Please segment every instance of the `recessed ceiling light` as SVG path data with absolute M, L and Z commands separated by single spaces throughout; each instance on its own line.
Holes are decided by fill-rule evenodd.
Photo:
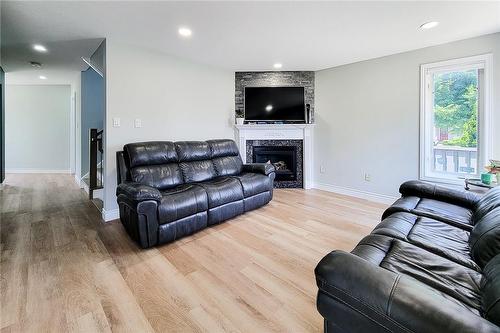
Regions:
M 41 75 L 40 74 L 39 79 L 44 80 L 48 79 L 47 78 L 46 76 Z
M 44 46 L 39 44 L 35 44 L 34 46 L 33 44 L 33 48 L 35 51 L 42 52 L 47 52 L 47 48 Z
M 178 33 L 183 37 L 189 37 L 193 34 L 192 33 L 191 29 L 190 29 L 186 27 L 181 27 L 178 29 Z
M 282 64 L 280 63 L 276 63 L 272 66 L 277 69 L 278 69 L 282 68 Z
M 426 30 L 431 29 L 439 25 L 439 22 L 435 21 L 430 21 L 432 22 L 427 22 L 422 24 L 419 28 L 422 30 Z

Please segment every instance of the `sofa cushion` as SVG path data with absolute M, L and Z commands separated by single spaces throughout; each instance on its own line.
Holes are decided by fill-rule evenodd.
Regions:
M 495 208 L 500 206 L 500 186 L 494 188 L 489 190 L 479 201 L 476 206 L 474 211 L 473 218 L 475 222 L 479 221 L 482 217 Z
M 483 278 L 481 282 L 481 288 L 483 295 L 483 309 L 484 317 L 495 324 L 500 326 L 500 254 L 494 257 L 485 267 L 483 273 Z
M 373 234 L 385 235 L 405 241 L 437 254 L 475 270 L 480 272 L 480 268 L 472 258 L 470 252 L 469 239 L 470 233 L 463 229 L 451 225 L 444 222 L 404 212 L 399 212 L 393 214 L 386 218 L 373 230 Z
M 261 174 L 251 173 L 243 173 L 233 177 L 239 180 L 242 186 L 243 190 L 244 197 L 247 198 L 254 195 L 265 192 L 273 190 L 273 181 L 267 176 Z
M 381 235 L 369 235 L 361 240 L 352 253 L 376 265 L 395 273 L 411 277 L 428 286 L 446 298 L 479 316 L 481 308 L 481 295 L 480 286 L 482 274 L 481 273 L 423 249 L 417 246 L 389 237 Z
M 466 267 L 459 265 L 447 259 L 424 250 L 416 246 L 395 239 L 391 248 L 381 263 L 380 266 L 394 272 L 410 276 L 452 297 L 471 308 L 479 311 L 481 307 L 481 297 L 480 284 L 482 276 L 481 273 Z
M 467 230 L 472 230 L 472 211 L 464 207 L 436 200 L 411 196 L 400 198 L 384 212 L 382 217 L 383 219 L 396 212 L 409 212 L 420 216 L 424 216 L 451 224 Z
M 239 156 L 239 152 L 238 148 L 233 140 L 223 139 L 219 139 L 221 140 L 208 140 L 207 142 L 210 148 L 212 156 L 212 158 L 231 156 Z
M 217 176 L 211 157 L 211 152 L 209 144 L 207 142 L 197 141 L 181 141 L 179 142 L 175 142 L 175 146 L 179 160 L 179 164 L 185 183 L 189 183 L 200 182 L 212 179 Z
M 178 156 L 179 162 L 184 162 L 206 160 L 210 160 L 212 156 L 211 157 L 211 152 L 210 147 L 208 143 L 203 141 L 180 141 L 174 143 L 176 151 Z
M 500 254 L 500 207 L 497 207 L 483 216 L 476 224 L 473 229 L 469 240 L 471 249 L 471 253 L 476 262 L 482 267 L 483 267 L 494 257 Z
M 226 156 L 224 157 L 217 157 L 212 160 L 215 170 L 218 176 L 224 176 L 237 175 L 241 173 L 243 165 L 240 156 Z
M 232 177 L 221 177 L 208 181 L 195 184 L 198 186 L 203 188 L 207 193 L 208 199 L 208 208 L 212 208 L 232 202 L 244 199 L 243 198 L 243 192 L 242 187 L 239 181 Z
M 217 175 L 220 176 L 237 175 L 241 173 L 243 164 L 236 144 L 233 140 L 225 140 L 209 140 L 206 142 L 210 145 L 212 159 Z
M 436 200 L 423 198 L 419 202 L 415 208 L 414 211 L 423 213 L 431 217 L 444 218 L 447 220 L 452 220 L 460 223 L 466 225 L 470 225 L 471 221 L 472 211 L 468 209 L 461 206 L 456 205 L 449 203 Z
M 151 142 L 144 142 L 128 144 L 124 146 L 124 150 L 128 158 L 130 169 L 130 177 L 133 182 L 137 182 L 146 185 L 154 187 L 160 190 L 171 188 L 183 183 L 182 175 L 177 162 L 178 159 L 174 144 L 173 142 L 163 141 L 153 141 Z
M 159 222 L 161 224 L 167 223 L 208 210 L 208 202 L 207 195 L 204 189 L 195 185 L 186 184 L 162 192 L 162 197 L 161 202 L 158 208 Z
M 157 165 L 163 164 L 176 163 L 178 159 L 175 147 L 173 142 L 165 141 L 153 141 L 149 142 L 143 142 L 127 144 L 124 146 L 124 150 L 128 156 L 130 167 Z
M 209 180 L 215 178 L 217 175 L 213 164 L 211 160 L 201 160 L 199 161 L 187 162 L 183 162 L 179 163 L 179 166 L 182 171 L 183 178 L 185 183 L 190 183 L 201 182 Z
M 160 190 L 165 190 L 179 185 L 183 183 L 183 179 L 181 170 L 176 162 L 171 164 L 151 165 L 138 166 L 130 169 L 130 173 L 132 181 L 154 187 Z

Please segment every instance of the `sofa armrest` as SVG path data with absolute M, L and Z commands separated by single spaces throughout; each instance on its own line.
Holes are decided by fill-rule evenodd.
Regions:
M 162 196 L 158 189 L 150 186 L 134 182 L 125 182 L 120 184 L 119 184 L 116 191 L 116 195 L 118 196 L 121 194 L 125 195 L 128 199 L 133 201 L 138 202 L 149 200 L 153 200 L 157 202 L 161 202 Z
M 334 251 L 323 258 L 315 269 L 316 278 L 319 289 L 317 306 L 319 311 L 325 319 L 343 328 L 347 331 L 355 325 L 354 331 L 376 331 L 385 330 L 395 332 L 498 332 L 498 327 L 478 315 L 443 296 L 437 291 L 410 277 L 389 271 L 365 260 L 353 254 L 340 251 Z
M 248 164 L 244 164 L 243 167 L 243 171 L 246 172 L 259 173 L 267 176 L 270 174 L 275 172 L 275 166 L 269 163 L 250 163 Z
M 461 190 L 451 189 L 446 187 L 419 181 L 407 181 L 401 185 L 399 191 L 404 196 L 414 196 L 438 200 L 462 206 L 473 210 L 480 198 L 480 196 L 472 192 Z

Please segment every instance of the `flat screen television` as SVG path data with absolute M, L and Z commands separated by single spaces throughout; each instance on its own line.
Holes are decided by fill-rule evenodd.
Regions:
M 245 121 L 268 122 L 300 122 L 304 123 L 306 118 L 305 111 L 305 106 L 304 87 L 246 87 L 244 93 Z

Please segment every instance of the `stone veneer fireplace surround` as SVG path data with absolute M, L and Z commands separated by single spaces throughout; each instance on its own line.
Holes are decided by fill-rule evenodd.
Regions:
M 314 99 L 315 91 L 315 72 L 311 71 L 273 71 L 269 72 L 235 72 L 235 117 L 244 117 L 244 91 L 245 87 L 304 87 L 305 103 L 310 105 L 311 115 L 311 122 L 314 123 L 314 117 L 315 103 Z
M 302 180 L 298 179 L 294 182 L 290 181 L 278 182 L 276 187 L 302 187 L 309 190 L 312 186 L 313 154 L 313 132 L 314 124 L 247 124 L 243 125 L 235 125 L 235 134 L 239 147 L 241 157 L 244 163 L 252 163 L 252 146 L 296 146 L 300 145 L 300 149 L 297 149 L 297 161 L 302 160 L 301 166 L 297 165 Z

